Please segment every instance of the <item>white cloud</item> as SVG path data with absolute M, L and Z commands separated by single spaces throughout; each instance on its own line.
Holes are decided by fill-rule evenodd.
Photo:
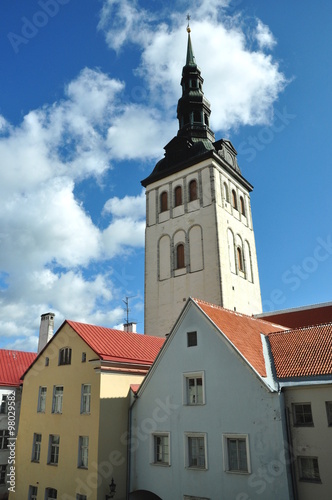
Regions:
M 192 39 L 196 59 L 205 80 L 204 91 L 212 106 L 211 124 L 215 131 L 225 131 L 243 125 L 263 124 L 271 120 L 273 113 L 273 105 L 286 83 L 285 77 L 280 71 L 278 64 L 264 49 L 273 47 L 275 41 L 272 34 L 267 26 L 258 21 L 252 31 L 247 34 L 240 15 L 226 17 L 224 9 L 229 2 L 201 0 L 195 2 L 195 19 L 191 19 Z M 145 80 L 152 107 L 162 106 L 167 122 L 175 113 L 175 105 L 181 94 L 180 84 L 181 70 L 185 62 L 186 39 L 187 35 L 184 28 L 184 12 L 168 12 L 169 18 L 168 25 L 163 21 L 157 22 L 146 10 L 140 9 L 137 2 L 130 10 L 126 1 L 110 0 L 106 4 L 100 25 L 110 46 L 116 50 L 115 36 L 118 17 L 132 27 L 136 14 L 138 20 L 139 34 L 133 29 L 124 30 L 121 40 L 121 47 L 128 43 L 136 43 L 141 51 L 141 62 L 136 72 Z M 249 46 L 252 38 L 258 40 L 259 50 L 254 50 Z M 189 4 L 185 3 L 182 8 L 187 9 Z
M 256 38 L 260 48 L 261 49 L 267 48 L 270 49 L 274 47 L 276 43 L 276 41 L 268 26 L 264 24 L 263 24 L 259 19 L 257 23 Z

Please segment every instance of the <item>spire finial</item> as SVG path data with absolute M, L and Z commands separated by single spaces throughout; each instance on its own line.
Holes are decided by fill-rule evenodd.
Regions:
M 191 17 L 189 13 L 187 15 L 188 24 L 187 27 L 187 32 L 190 33 L 191 31 L 190 25 L 190 21 Z

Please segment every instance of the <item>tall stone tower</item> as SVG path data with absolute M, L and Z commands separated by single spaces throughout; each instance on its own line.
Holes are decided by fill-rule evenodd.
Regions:
M 177 113 L 179 128 L 177 135 L 166 145 L 164 158 L 158 162 L 150 175 L 141 182 L 146 189 L 145 283 L 145 334 L 162 336 L 169 333 L 189 296 L 202 299 L 235 311 L 251 314 L 261 313 L 262 309 L 258 270 L 249 194 L 254 188 L 242 175 L 236 159 L 237 154 L 231 142 L 223 139 L 216 141 L 209 124 L 211 110 L 210 105 L 203 92 L 203 78 L 195 60 L 188 26 L 188 39 L 186 63 L 182 73 L 182 96 L 178 102 Z

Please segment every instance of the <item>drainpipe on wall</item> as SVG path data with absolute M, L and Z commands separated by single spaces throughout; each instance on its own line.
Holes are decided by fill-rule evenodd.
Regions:
M 284 434 L 287 447 L 287 451 L 285 450 L 286 457 L 285 457 L 288 462 L 286 462 L 287 470 L 288 468 L 287 474 L 290 478 L 292 489 L 293 500 L 299 500 L 297 488 L 296 476 L 295 465 L 295 457 L 293 451 L 293 447 L 291 431 L 290 427 L 289 410 L 285 404 L 285 398 L 284 393 L 280 390 L 279 394 L 281 411 L 284 416 L 282 419 L 283 432 Z

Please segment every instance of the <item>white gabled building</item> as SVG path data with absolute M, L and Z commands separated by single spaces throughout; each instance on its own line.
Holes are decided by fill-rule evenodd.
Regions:
M 130 446 L 131 452 L 130 483 L 131 499 L 194 500 L 216 500 L 225 499 L 244 500 L 263 498 L 271 500 L 286 500 L 292 498 L 292 487 L 289 452 L 284 414 L 285 410 L 283 393 L 278 392 L 268 352 L 262 341 L 262 335 L 284 329 L 277 325 L 215 306 L 199 300 L 189 299 L 184 309 L 146 378 L 137 393 L 131 409 L 131 433 Z

